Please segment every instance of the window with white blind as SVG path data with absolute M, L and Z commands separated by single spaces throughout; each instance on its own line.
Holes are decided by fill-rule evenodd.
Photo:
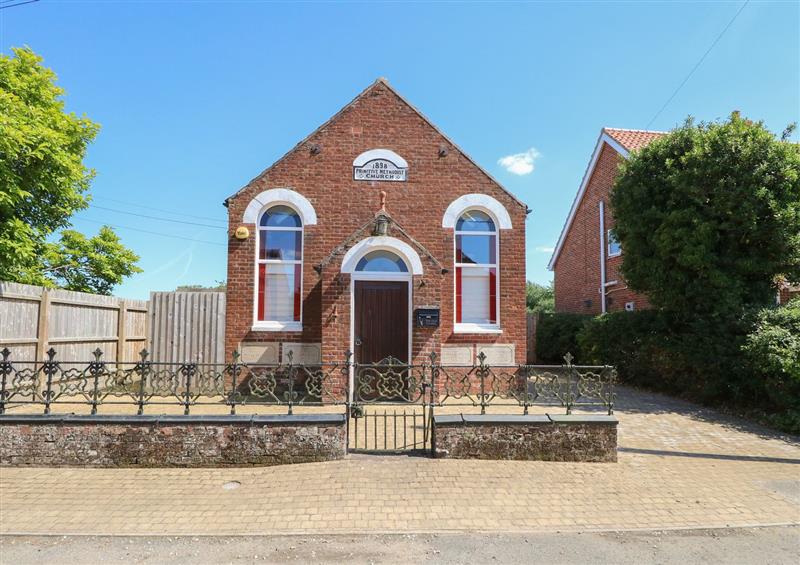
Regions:
M 293 330 L 301 330 L 301 307 L 303 227 L 301 218 L 295 210 L 286 205 L 276 205 L 265 210 L 259 219 L 256 274 L 257 286 L 255 323 L 256 329 Z
M 479 210 L 468 210 L 459 217 L 455 227 L 455 332 L 486 332 L 499 331 L 499 323 L 498 262 L 499 246 L 496 224 L 488 214 Z

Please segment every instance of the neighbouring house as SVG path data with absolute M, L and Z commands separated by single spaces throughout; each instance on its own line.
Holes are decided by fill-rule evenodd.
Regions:
M 785 304 L 791 300 L 795 298 L 800 298 L 800 284 L 792 284 L 784 282 L 780 286 L 777 297 L 778 304 Z
M 620 162 L 632 152 L 641 149 L 666 132 L 604 128 L 601 132 L 578 191 L 548 266 L 554 273 L 555 307 L 557 312 L 595 314 L 622 309 L 631 310 L 647 308 L 649 304 L 646 297 L 630 290 L 618 271 L 622 261 L 622 249 L 613 236 L 614 221 L 609 198 Z
M 342 363 L 349 349 L 355 362 L 372 363 L 393 358 L 405 363 L 423 363 L 435 351 L 444 364 L 472 365 L 481 351 L 493 365 L 525 363 L 526 353 L 525 278 L 525 223 L 528 209 L 384 81 L 380 78 L 300 143 L 226 201 L 229 217 L 226 335 L 226 357 L 238 349 L 244 362 L 286 363 L 291 355 L 293 363 Z
M 555 307 L 556 312 L 594 314 L 624 309 L 630 311 L 650 307 L 646 296 L 630 290 L 619 272 L 623 250 L 613 235 L 614 219 L 610 204 L 610 192 L 613 187 L 620 162 L 633 152 L 641 149 L 667 132 L 658 131 L 603 128 L 596 144 L 580 186 L 548 266 L 554 273 Z M 777 302 L 782 305 L 800 294 L 800 286 L 783 283 L 777 294 Z

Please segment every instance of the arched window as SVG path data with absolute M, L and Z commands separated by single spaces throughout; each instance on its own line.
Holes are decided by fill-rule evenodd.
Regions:
M 265 210 L 260 217 L 258 231 L 257 282 L 256 323 L 263 326 L 272 323 L 279 329 L 300 329 L 301 315 L 301 303 L 303 227 L 302 221 L 297 211 L 287 205 L 275 205 Z
M 408 268 L 405 262 L 396 254 L 386 250 L 377 250 L 368 253 L 361 258 L 356 266 L 356 271 L 367 272 L 375 272 L 404 273 L 408 272 Z
M 456 330 L 467 331 L 494 330 L 498 329 L 498 285 L 497 268 L 499 247 L 496 224 L 492 217 L 484 211 L 475 209 L 466 211 L 458 218 L 455 228 L 455 293 L 456 303 L 455 314 Z

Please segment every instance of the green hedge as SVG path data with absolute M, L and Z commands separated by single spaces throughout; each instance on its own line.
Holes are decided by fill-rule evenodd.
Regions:
M 615 365 L 621 381 L 707 404 L 730 407 L 759 417 L 786 431 L 800 434 L 800 298 L 783 307 L 771 307 L 744 315 L 734 320 L 677 320 L 660 311 L 616 312 L 594 317 L 565 314 L 542 316 L 537 331 L 537 356 L 544 363 L 560 363 L 564 352 L 571 351 L 579 363 Z
M 766 398 L 765 404 L 775 407 L 776 411 L 772 417 L 783 429 L 800 431 L 800 297 L 783 307 L 763 310 L 756 315 L 754 321 L 754 328 L 749 334 L 743 347 L 749 370 L 758 380 L 758 387 Z
M 549 364 L 561 364 L 566 353 L 571 353 L 575 358 L 575 363 L 579 362 L 579 350 L 577 342 L 577 335 L 585 323 L 591 320 L 591 316 L 575 314 L 557 313 L 559 314 L 541 314 L 536 329 L 536 354 L 538 362 Z
M 640 311 L 631 313 L 622 311 L 599 316 L 586 323 L 576 338 L 581 358 L 586 364 L 608 364 L 616 366 L 621 380 L 651 387 L 661 388 L 664 370 L 673 362 L 665 338 L 668 333 L 665 322 L 658 311 Z

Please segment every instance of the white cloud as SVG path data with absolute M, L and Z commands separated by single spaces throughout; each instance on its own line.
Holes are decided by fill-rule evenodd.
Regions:
M 505 168 L 509 172 L 516 175 L 527 175 L 534 171 L 534 162 L 541 154 L 534 148 L 532 147 L 524 152 L 502 157 L 498 160 L 498 164 Z
M 547 246 L 535 246 L 535 251 L 542 253 L 553 253 L 555 249 L 555 247 Z

